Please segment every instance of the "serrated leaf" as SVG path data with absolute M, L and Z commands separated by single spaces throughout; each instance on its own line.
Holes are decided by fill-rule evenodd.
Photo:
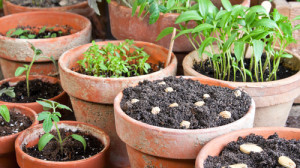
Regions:
M 44 147 L 48 144 L 48 142 L 54 138 L 54 135 L 50 134 L 51 133 L 47 133 L 45 134 L 39 139 L 38 146 L 38 150 L 41 151 L 45 148 Z
M 18 67 L 15 72 L 15 76 L 20 76 L 23 72 L 27 70 L 25 67 Z
M 44 120 L 49 117 L 50 114 L 51 116 L 51 113 L 47 111 L 48 112 L 45 111 L 38 114 L 38 121 L 40 121 Z
M 189 10 L 191 11 L 187 11 L 180 14 L 176 20 L 175 24 L 179 24 L 180 23 L 195 20 L 193 21 L 198 21 L 204 19 L 199 15 L 198 11 L 194 10 Z
M 82 144 L 84 148 L 85 151 L 86 149 L 86 143 L 85 139 L 81 136 L 76 134 L 72 134 L 71 137 L 76 140 L 82 143 Z
M 60 121 L 58 117 L 54 114 L 52 114 L 51 117 L 53 121 L 58 122 Z
M 10 122 L 10 115 L 9 110 L 6 105 L 1 105 L 0 108 L 0 114 L 6 122 Z
M 260 40 L 253 40 L 252 44 L 253 42 L 253 45 L 254 55 L 256 59 L 255 58 L 256 62 L 260 61 L 261 58 L 263 53 L 264 46 L 264 42 L 263 42 Z
M 159 41 L 160 40 L 166 36 L 172 33 L 174 28 L 172 27 L 168 27 L 166 28 L 160 32 L 160 33 L 157 37 L 156 41 Z
M 53 125 L 52 120 L 52 119 L 51 115 L 48 115 L 46 119 L 45 117 L 43 124 L 43 128 L 46 133 L 49 133 L 50 132 Z

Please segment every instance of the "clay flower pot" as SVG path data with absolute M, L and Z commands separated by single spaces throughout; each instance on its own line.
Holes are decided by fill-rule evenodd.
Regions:
M 223 82 L 234 86 L 239 87 L 246 91 L 254 100 L 256 104 L 256 109 L 254 127 L 275 126 L 284 126 L 288 117 L 291 108 L 294 100 L 299 95 L 300 91 L 300 71 L 294 75 L 284 79 L 274 81 L 266 82 L 237 82 L 225 81 L 212 78 L 201 74 L 194 70 L 193 67 L 194 61 L 200 61 L 197 52 L 193 51 L 184 58 L 183 62 L 184 74 L 187 76 L 192 76 L 209 79 L 220 82 Z M 300 57 L 295 53 L 289 51 L 285 51 L 294 56 L 292 59 L 285 59 L 285 65 L 300 70 Z M 204 55 L 203 54 L 204 61 L 208 56 Z
M 168 36 L 156 42 L 157 35 L 158 36 L 162 30 L 168 27 L 175 27 L 179 29 L 179 25 L 175 24 L 175 19 L 181 14 L 177 13 L 171 13 L 163 14 L 161 13 L 159 18 L 156 23 L 149 25 L 149 16 L 145 17 L 144 19 L 137 17 L 138 13 L 138 9 L 134 17 L 131 16 L 132 12 L 132 9 L 122 5 L 114 0 L 109 3 L 109 14 L 112 34 L 116 39 L 120 40 L 129 39 L 133 39 L 139 41 L 144 41 L 154 43 L 162 46 L 168 48 L 171 40 L 171 35 Z M 194 50 L 193 46 L 191 45 L 189 41 L 185 36 L 181 36 L 175 40 L 173 51 L 176 52 L 185 52 Z M 243 2 L 240 4 L 248 6 L 250 5 L 250 0 L 239 0 L 238 2 Z M 189 27 L 194 27 L 197 25 L 193 23 L 189 23 Z
M 126 144 L 131 166 L 132 168 L 149 167 L 161 167 L 184 168 L 194 168 L 196 156 L 205 143 L 214 138 L 220 135 L 228 133 L 235 130 L 246 128 L 252 128 L 255 114 L 255 104 L 252 98 L 251 105 L 248 112 L 240 119 L 228 124 L 222 126 L 204 129 L 175 129 L 153 126 L 134 119 L 129 116 L 121 109 L 120 105 L 123 95 L 121 91 L 115 99 L 114 104 L 115 121 L 117 133 L 119 136 Z M 213 85 L 235 89 L 235 88 L 221 82 L 200 78 L 190 78 L 199 81 L 203 84 Z
M 37 102 L 25 103 L 16 103 L 1 101 L 0 99 L 0 104 L 17 105 L 19 105 L 33 109 L 36 113 L 39 113 L 43 111 L 43 109 L 42 105 L 38 104 Z M 47 82 L 55 84 L 56 83 L 60 83 L 60 80 L 56 78 L 48 76 L 34 75 L 30 76 L 29 75 L 29 80 L 38 79 L 42 80 L 43 82 Z M 52 100 L 66 105 L 70 104 L 69 102 L 69 98 L 65 91 L 62 91 L 60 94 L 48 100 Z M 0 86 L 8 81 L 11 86 L 12 86 L 16 84 L 21 81 L 25 81 L 26 80 L 26 76 L 19 76 L 21 77 L 16 77 L 5 79 L 1 81 L 0 82 Z M 62 115 L 64 115 L 63 113 Z
M 205 145 L 200 152 L 197 157 L 196 164 L 196 168 L 204 168 L 204 162 L 209 155 L 212 156 L 218 156 L 223 149 L 229 142 L 237 140 L 239 136 L 244 137 L 251 134 L 252 133 L 263 136 L 264 138 L 268 138 L 269 136 L 274 134 L 276 132 L 280 138 L 283 138 L 288 140 L 293 139 L 299 140 L 300 138 L 300 129 L 293 128 L 279 127 L 262 127 L 260 128 L 245 129 L 241 130 L 235 131 L 225 135 L 220 136 L 214 139 Z
M 1 145 L 0 152 L 0 167 L 3 168 L 18 168 L 16 160 L 15 149 L 14 147 L 16 138 L 23 132 L 26 130 L 22 130 L 24 131 L 18 133 L 6 136 L 0 137 L 0 147 Z M 25 115 L 25 116 L 29 117 L 32 122 L 32 126 L 30 126 L 30 128 L 38 124 L 37 116 L 35 112 L 31 109 L 30 108 L 14 104 L 15 105 L 9 104 L 7 106 L 9 110 L 13 110 L 16 112 L 18 112 Z
M 53 56 L 55 60 L 58 60 L 62 53 L 74 47 L 84 44 L 89 43 L 91 38 L 91 24 L 89 20 L 82 16 L 76 14 L 59 12 L 43 11 L 39 12 L 31 12 L 21 13 L 5 16 L 0 18 L 0 33 L 5 35 L 7 31 L 18 26 L 32 26 L 41 27 L 45 26 L 50 27 L 64 26 L 67 25 L 71 27 L 71 33 L 72 34 L 55 38 L 41 39 L 26 39 L 12 38 L 0 35 L 0 60 L 2 71 L 4 75 L 4 78 L 14 77 L 14 73 L 17 67 L 30 63 L 34 54 L 31 48 L 30 42 L 37 48 L 42 50 L 43 52 L 42 56 L 50 57 Z M 35 62 L 31 70 L 31 74 L 53 75 L 57 74 L 57 70 L 51 60 L 47 58 L 40 57 Z
M 100 152 L 95 155 L 85 159 L 73 161 L 59 162 L 40 160 L 42 159 L 35 158 L 25 153 L 22 149 L 23 145 L 26 145 L 26 147 L 30 147 L 37 144 L 40 137 L 44 133 L 42 123 L 36 126 L 23 132 L 16 140 L 15 146 L 17 161 L 20 168 L 34 168 L 32 167 L 41 168 L 75 168 L 73 167 L 80 168 L 93 168 L 95 167 L 100 168 L 104 168 L 107 152 L 110 145 L 110 140 L 107 134 L 102 130 L 92 125 L 75 121 L 61 121 L 57 124 L 59 129 L 69 129 L 73 131 L 77 131 L 77 130 L 85 132 L 95 137 L 104 144 L 104 149 Z M 54 127 L 51 129 L 53 130 L 56 128 Z
M 149 74 L 135 77 L 119 78 L 105 78 L 89 76 L 72 71 L 73 68 L 78 67 L 77 61 L 83 59 L 83 54 L 92 44 L 87 44 L 82 46 L 72 49 L 64 53 L 59 60 L 60 77 L 62 82 L 62 87 L 70 96 L 76 119 L 77 120 L 95 125 L 107 132 L 111 139 L 110 162 L 114 167 L 121 167 L 128 166 L 129 163 L 125 145 L 119 138 L 116 133 L 115 128 L 113 109 L 113 101 L 118 92 L 129 86 L 137 83 L 146 79 L 155 79 L 163 77 L 175 75 L 177 66 L 177 60 L 174 54 L 173 54 L 169 65 L 162 70 Z M 144 51 L 150 55 L 149 62 L 157 64 L 160 62 L 166 62 L 168 51 L 167 49 L 154 44 L 143 42 L 135 42 L 135 46 L 144 48 Z M 122 41 L 108 41 L 106 42 L 98 42 L 99 47 L 108 43 L 118 44 Z

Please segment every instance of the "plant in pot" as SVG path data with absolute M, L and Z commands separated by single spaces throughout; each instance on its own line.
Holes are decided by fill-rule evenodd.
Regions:
M 268 167 L 272 168 L 279 167 L 294 168 L 299 167 L 300 163 L 299 159 L 300 129 L 281 127 L 266 127 L 264 128 L 256 128 L 240 130 L 215 138 L 204 146 L 197 157 L 196 164 L 196 168 L 205 168 L 228 167 Z
M 113 100 L 119 91 L 131 85 L 147 79 L 155 79 L 176 74 L 177 62 L 175 55 L 170 53 L 170 61 L 167 65 L 168 50 L 162 47 L 151 43 L 127 41 L 111 41 L 88 44 L 72 49 L 63 54 L 59 61 L 60 76 L 64 90 L 69 94 L 74 112 L 77 120 L 95 125 L 107 132 L 111 139 L 110 159 L 111 167 L 124 167 L 129 166 L 128 156 L 126 151 L 125 144 L 120 140 L 115 131 L 115 127 L 113 109 Z
M 89 43 L 91 38 L 91 24 L 89 20 L 79 15 L 70 13 L 42 11 L 40 12 L 30 12 L 14 14 L 6 16 L 0 18 L 0 61 L 3 74 L 5 78 L 13 77 L 16 69 L 24 64 L 30 64 L 31 61 L 34 54 L 29 43 L 30 43 L 43 51 L 43 55 L 37 59 L 31 70 L 31 74 L 36 75 L 48 75 L 53 76 L 57 75 L 57 69 L 49 58 L 53 57 L 56 62 L 61 55 L 61 54 L 71 48 L 84 44 Z
M 50 100 L 36 101 L 43 106 L 45 110 L 51 110 L 52 112 L 48 111 L 44 111 L 38 115 L 38 121 L 43 121 L 43 123 L 26 131 L 17 138 L 15 147 L 16 149 L 16 155 L 18 164 L 21 168 L 34 167 L 43 167 L 47 168 L 54 167 L 54 168 L 63 167 L 70 168 L 75 166 L 79 168 L 90 167 L 99 167 L 103 168 L 105 165 L 106 154 L 109 147 L 110 141 L 108 135 L 100 129 L 94 126 L 84 123 L 68 121 L 60 122 L 59 118 L 62 115 L 56 110 L 63 109 L 72 111 L 69 107 Z
M 187 33 L 191 33 L 188 37 L 196 50 L 187 55 L 183 61 L 184 73 L 188 76 L 194 76 L 208 78 L 227 83 L 245 89 L 253 98 L 257 104 L 256 113 L 255 126 L 284 126 L 291 108 L 293 100 L 299 95 L 300 58 L 297 54 L 286 50 L 286 47 L 295 40 L 292 36 L 293 31 L 299 29 L 299 26 L 292 27 L 291 23 L 288 18 L 278 13 L 276 9 L 270 15 L 264 7 L 259 5 L 248 8 L 238 5 L 232 6 L 228 0 L 222 0 L 225 10 L 205 10 L 208 9 L 216 9 L 212 4 L 204 0 L 198 10 L 194 10 L 194 15 L 188 15 L 184 13 L 178 17 L 177 22 L 189 22 L 195 19 L 189 19 L 198 17 L 197 21 L 198 26 L 192 29 L 182 26 L 177 36 L 183 35 Z M 201 44 L 196 39 L 196 37 L 200 38 Z M 279 47 L 274 46 L 279 43 Z
M 146 81 L 140 82 L 137 86 L 127 88 L 118 94 L 114 102 L 114 106 L 116 129 L 119 136 L 126 144 L 131 166 L 132 168 L 145 167 L 170 167 L 174 168 L 189 167 L 194 167 L 196 156 L 204 144 L 217 136 L 236 130 L 246 128 L 252 128 L 255 114 L 255 104 L 248 94 L 236 88 L 223 83 L 205 79 L 186 77 L 167 77 L 162 80 Z
M 0 152 L 0 167 L 9 168 L 18 168 L 17 164 L 16 159 L 14 146 L 17 136 L 26 129 L 33 126 L 38 124 L 37 116 L 35 112 L 31 109 L 23 106 L 17 105 L 1 105 L 0 108 L 0 147 L 1 145 Z

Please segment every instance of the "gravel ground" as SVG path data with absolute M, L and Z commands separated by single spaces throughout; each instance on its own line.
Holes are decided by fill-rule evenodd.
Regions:
M 288 119 L 286 125 L 287 127 L 300 128 L 300 104 L 295 105 L 293 106 Z

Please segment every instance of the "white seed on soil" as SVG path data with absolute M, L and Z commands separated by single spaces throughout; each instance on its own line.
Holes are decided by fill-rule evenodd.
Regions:
M 153 107 L 151 113 L 155 115 L 159 113 L 160 112 L 160 108 L 158 107 Z
M 278 160 L 278 163 L 283 166 L 287 168 L 296 168 L 296 166 L 295 162 L 288 157 L 286 156 L 280 156 Z
M 247 165 L 242 163 L 237 163 L 239 164 L 230 165 L 227 167 L 231 168 L 248 168 L 248 166 Z M 225 168 L 226 166 L 225 167 L 223 166 L 222 168 Z
M 66 0 L 61 0 L 59 3 L 60 6 L 66 6 L 68 3 L 68 1 Z
M 203 99 L 207 99 L 211 97 L 210 96 L 209 94 L 204 94 L 203 97 Z
M 173 92 L 174 91 L 172 87 L 167 87 L 165 90 L 165 92 Z
M 263 149 L 257 145 L 255 144 L 250 143 L 246 143 L 241 145 L 240 146 L 240 151 L 241 151 L 246 154 L 250 154 L 250 152 L 258 153 L 263 151 Z
M 165 85 L 167 84 L 163 81 L 158 83 L 160 85 Z
M 240 97 L 241 95 L 241 91 L 239 90 L 235 90 L 234 93 L 235 97 Z
M 137 99 L 132 99 L 131 102 L 133 104 L 139 102 L 139 100 Z
M 185 127 L 186 129 L 190 127 L 190 122 L 188 121 L 183 120 L 180 124 L 180 127 Z
M 168 106 L 170 107 L 176 107 L 180 106 L 176 103 L 173 103 Z
M 219 113 L 219 117 L 220 116 L 223 118 L 227 119 L 231 118 L 231 112 L 227 111 L 223 111 Z
M 206 103 L 203 101 L 199 101 L 193 104 L 195 104 L 195 105 L 200 107 L 204 105 Z

